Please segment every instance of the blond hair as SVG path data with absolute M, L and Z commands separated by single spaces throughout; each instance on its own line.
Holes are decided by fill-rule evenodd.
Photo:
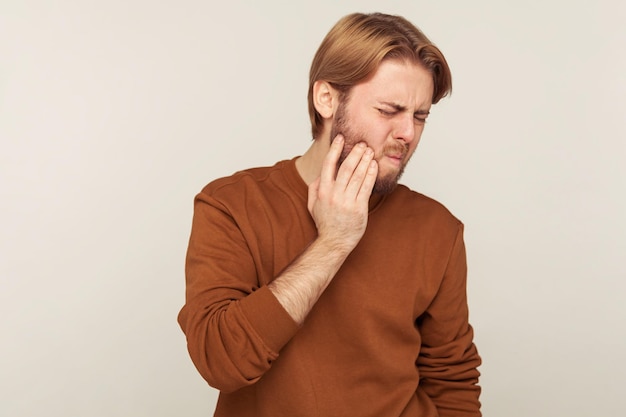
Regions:
M 432 74 L 434 86 L 432 104 L 436 103 L 450 92 L 452 85 L 450 69 L 441 51 L 416 27 L 403 17 L 378 13 L 367 14 L 355 13 L 341 18 L 324 38 L 317 51 L 312 62 L 309 77 L 308 106 L 313 138 L 317 138 L 322 128 L 322 118 L 313 105 L 313 86 L 316 81 L 321 80 L 328 82 L 340 92 L 341 98 L 345 98 L 353 86 L 365 80 L 374 73 L 384 59 L 400 59 L 420 64 Z

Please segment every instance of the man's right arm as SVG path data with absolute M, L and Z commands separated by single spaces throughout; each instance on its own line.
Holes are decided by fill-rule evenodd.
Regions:
M 337 170 L 337 163 L 343 147 L 343 137 L 338 137 L 333 142 L 329 152 L 324 161 L 320 177 L 309 186 L 308 207 L 317 227 L 318 235 L 314 242 L 282 274 L 269 284 L 269 288 L 292 318 L 299 324 L 303 323 L 306 316 L 326 288 L 345 260 L 361 239 L 367 227 L 369 198 L 377 175 L 377 166 L 373 158 L 373 151 L 361 143 L 354 147 L 350 154 Z
M 336 164 L 343 145 L 341 141 L 335 141 L 325 161 L 320 178 L 309 187 L 309 209 L 318 230 L 318 236 L 299 257 L 266 287 L 257 288 L 258 282 L 250 257 L 246 257 L 247 245 L 236 225 L 220 207 L 218 203 L 205 196 L 197 203 L 187 262 L 187 301 L 179 316 L 179 322 L 187 337 L 189 353 L 200 374 L 214 387 L 228 393 L 254 383 L 267 371 L 283 346 L 288 342 L 344 261 L 363 235 L 367 222 L 367 210 L 369 197 L 376 175 L 376 166 L 365 147 L 356 147 L 337 171 Z M 206 258 L 209 254 L 220 261 L 207 266 Z M 232 271 L 238 271 L 238 277 L 233 277 Z M 206 230 L 211 230 L 211 236 L 206 237 Z

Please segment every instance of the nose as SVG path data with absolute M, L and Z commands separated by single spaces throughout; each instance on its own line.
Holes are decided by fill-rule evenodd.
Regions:
M 395 130 L 394 135 L 394 139 L 401 140 L 408 144 L 412 142 L 415 138 L 415 121 L 412 114 L 407 113 L 398 118 L 396 122 Z

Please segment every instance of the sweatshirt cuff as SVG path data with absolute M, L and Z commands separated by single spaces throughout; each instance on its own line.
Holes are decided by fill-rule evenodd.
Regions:
M 278 353 L 284 346 L 295 334 L 300 329 L 298 325 L 285 310 L 267 286 L 263 286 L 254 292 L 253 296 L 249 296 L 240 300 L 240 307 L 248 321 L 267 346 L 272 350 Z

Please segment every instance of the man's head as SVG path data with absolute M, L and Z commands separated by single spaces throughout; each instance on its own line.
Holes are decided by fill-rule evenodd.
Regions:
M 451 87 L 450 71 L 442 54 L 422 33 L 404 18 L 380 14 L 352 14 L 340 20 L 324 39 L 313 61 L 310 77 L 309 106 L 313 136 L 318 141 L 323 135 L 325 140 L 333 140 L 338 133 L 344 135 L 345 143 L 339 165 L 358 142 L 366 142 L 374 151 L 379 170 L 373 192 L 388 193 L 394 189 L 418 143 L 431 106 L 448 93 Z
M 372 76 L 384 60 L 394 59 L 406 61 L 421 65 L 431 74 L 433 82 L 433 91 L 432 104 L 436 103 L 451 91 L 451 74 L 447 63 L 442 53 L 419 29 L 403 17 L 378 13 L 368 14 L 355 13 L 344 17 L 336 23 L 323 40 L 315 55 L 311 66 L 309 78 L 308 104 L 313 138 L 318 138 L 323 128 L 323 118 L 316 110 L 313 97 L 313 88 L 316 81 L 321 80 L 327 82 L 340 93 L 340 100 L 346 100 L 353 87 Z

